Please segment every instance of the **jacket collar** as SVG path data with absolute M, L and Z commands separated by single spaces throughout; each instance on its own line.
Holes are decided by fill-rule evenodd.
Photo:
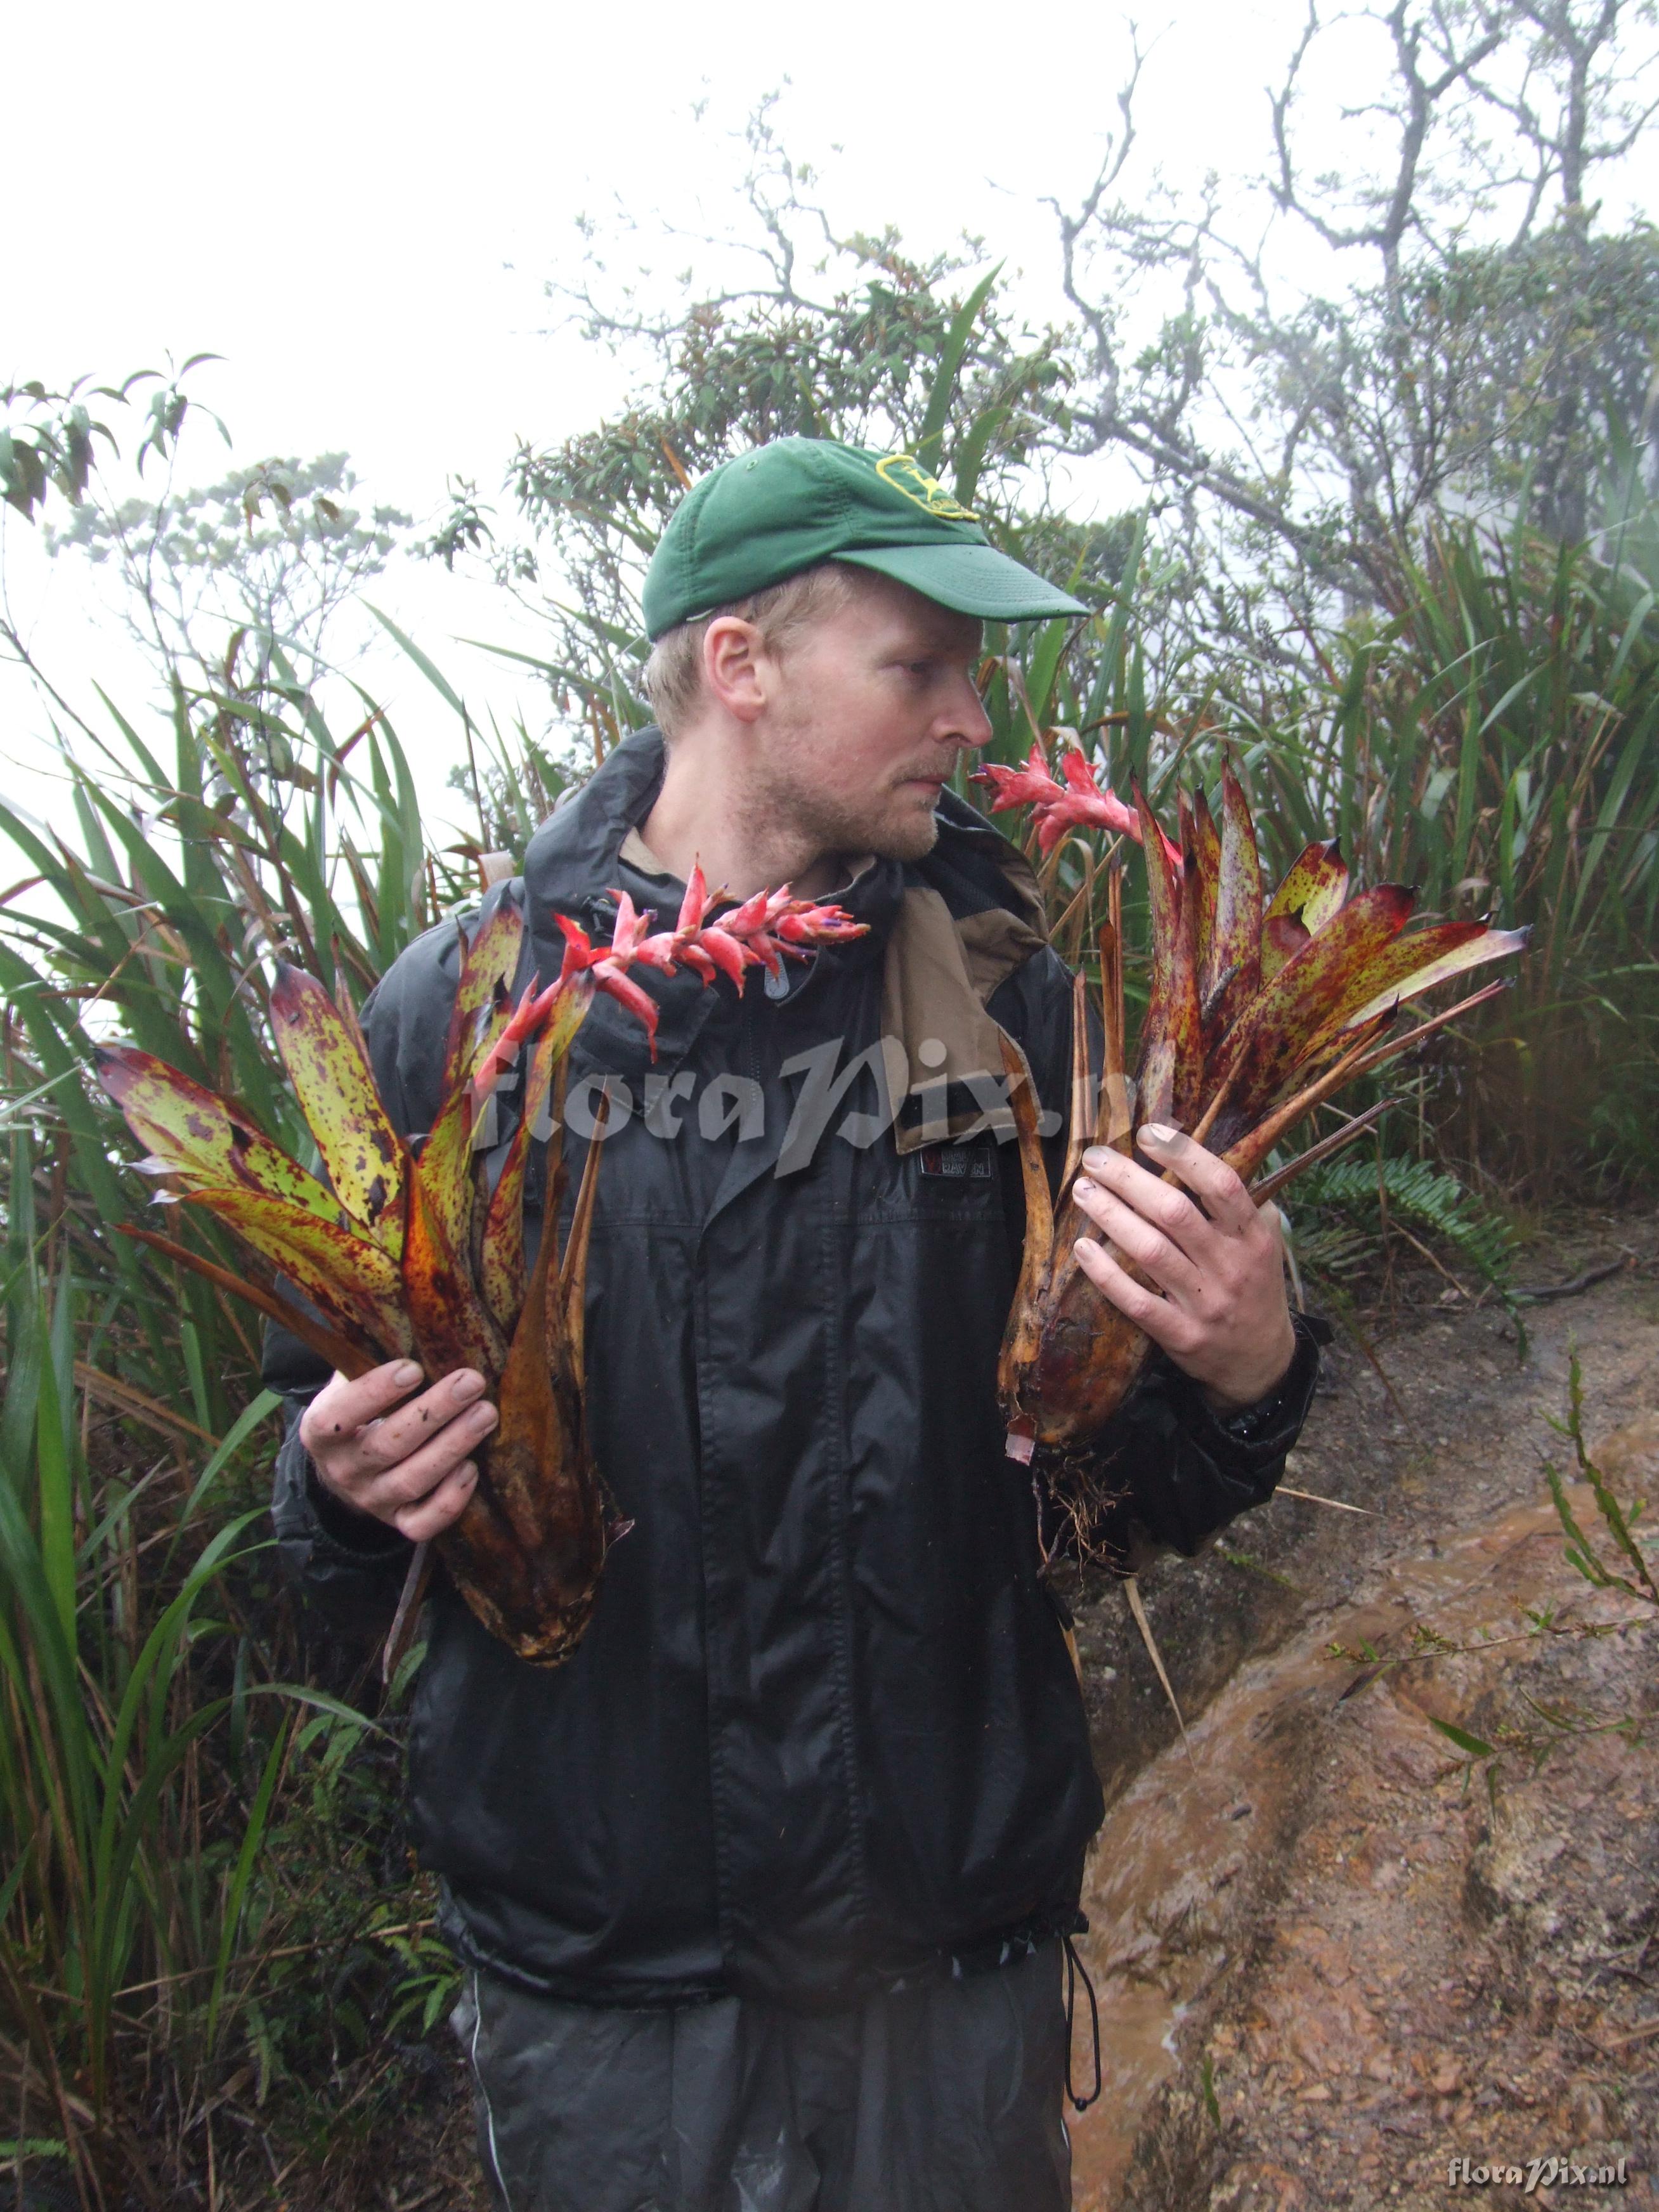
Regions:
M 661 733 L 653 726 L 631 734 L 611 750 L 593 775 L 566 797 L 533 836 L 526 855 L 524 875 L 533 917 L 550 906 L 587 923 L 579 908 L 605 893 L 616 879 L 617 855 L 628 830 L 648 815 L 664 777 L 665 750 Z
M 663 781 L 666 752 L 660 730 L 651 725 L 625 738 L 534 834 L 526 853 L 524 872 L 533 964 L 544 979 L 557 972 L 564 948 L 553 912 L 572 917 L 595 937 L 608 937 L 614 919 L 614 890 L 629 887 L 638 902 L 661 896 L 659 879 L 639 877 L 619 859 L 623 841 L 647 817 Z M 1041 921 L 1041 900 L 1029 867 L 1016 847 L 969 805 L 946 790 L 939 798 L 941 835 L 934 851 L 914 868 L 883 859 L 863 871 L 837 899 L 854 918 L 869 925 L 867 937 L 819 953 L 800 973 L 795 988 L 811 986 L 824 965 L 848 969 L 881 958 L 908 889 L 919 880 L 938 890 L 957 915 L 1000 906 L 1026 921 Z M 672 978 L 635 970 L 635 978 L 659 1003 L 657 1066 L 671 1066 L 690 1049 L 711 1006 L 714 993 L 686 969 Z M 603 999 L 583 1025 L 584 1042 L 618 1073 L 643 1073 L 651 1063 L 641 1024 Z

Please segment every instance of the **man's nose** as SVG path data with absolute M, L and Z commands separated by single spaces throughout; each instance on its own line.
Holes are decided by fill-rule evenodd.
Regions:
M 939 734 L 964 750 L 979 749 L 989 742 L 994 732 L 976 686 L 965 672 L 951 703 L 947 725 Z

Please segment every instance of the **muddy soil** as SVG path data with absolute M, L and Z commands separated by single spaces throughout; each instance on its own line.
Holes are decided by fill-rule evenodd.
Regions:
M 1652 1605 L 1589 1584 L 1569 1565 L 1542 1467 L 1572 1456 L 1547 1419 L 1565 1411 L 1570 1341 L 1578 1346 L 1592 1451 L 1620 1498 L 1659 1514 L 1659 1224 L 1628 1218 L 1595 1224 L 1524 1271 L 1559 1281 L 1628 1250 L 1632 1264 L 1580 1297 L 1528 1309 L 1531 1355 L 1522 1366 L 1506 1322 L 1425 1279 L 1418 1305 L 1371 1339 L 1389 1389 L 1352 1346 L 1340 1346 L 1286 1483 L 1370 1510 L 1364 1517 L 1286 1497 L 1237 1525 L 1200 1563 L 1163 1566 L 1144 1579 L 1146 1607 L 1188 1726 L 1184 1746 L 1119 1592 L 1084 1592 L 1078 1620 L 1098 1760 L 1113 1801 L 1090 1864 L 1083 1951 L 1100 1998 L 1103 2094 L 1073 2125 L 1078 2212 L 1321 2212 L 1332 2206 L 1659 2204 L 1659 1614 Z M 1081 1993 L 1073 2081 L 1085 2090 L 1092 2069 Z M 1431 1725 L 1439 1719 L 1499 1753 L 1476 1758 Z M 1568 1490 L 1580 1526 L 1600 1530 L 1591 1491 Z M 1377 1673 L 1367 1653 L 1404 1662 Z

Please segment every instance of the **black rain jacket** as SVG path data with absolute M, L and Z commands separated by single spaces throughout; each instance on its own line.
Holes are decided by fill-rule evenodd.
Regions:
M 1085 1850 L 1103 1812 L 1062 1612 L 1043 1583 L 1030 1473 L 1006 1456 L 994 1379 L 1024 1228 L 1016 1146 L 981 1128 L 986 1090 L 960 1080 L 992 1018 L 1022 1046 L 1049 1106 L 1066 1098 L 1073 999 L 1067 970 L 1040 936 L 1030 875 L 1013 847 L 969 807 L 945 794 L 937 848 L 918 865 L 872 861 L 840 897 L 870 933 L 787 968 L 787 992 L 647 976 L 662 1012 L 654 1066 L 640 1023 L 601 996 L 572 1048 L 573 1101 L 583 1077 L 620 1077 L 600 1178 L 587 1285 L 588 1424 L 598 1464 L 630 1532 L 611 1550 L 592 1623 L 571 1660 L 548 1670 L 514 1658 L 438 1577 L 410 1729 L 410 1810 L 422 1861 L 443 1878 L 447 1931 L 469 1961 L 550 1995 L 637 2006 L 732 1991 L 811 2008 L 1074 1924 Z M 1158 1358 L 1107 1439 L 1139 1534 L 1186 1553 L 1272 1491 L 1310 1397 L 1318 1357 L 1305 1333 L 1289 1383 L 1246 1442 Z M 556 908 L 608 935 L 616 886 L 673 917 L 680 888 L 621 851 L 661 782 L 662 738 L 649 730 L 627 740 L 535 836 L 512 896 L 528 910 L 529 967 L 557 972 Z M 301 1407 L 326 1377 L 313 1354 L 273 1331 L 266 1377 L 291 1397 L 290 1437 L 278 1461 L 276 1520 L 287 1557 L 313 1595 L 368 1615 L 395 1597 L 409 1547 L 321 1492 L 295 1432 Z M 430 1125 L 458 963 L 455 927 L 444 925 L 397 960 L 364 1012 L 375 1073 L 393 1118 L 416 1138 Z M 896 1024 L 902 1036 L 883 1091 L 877 1041 Z

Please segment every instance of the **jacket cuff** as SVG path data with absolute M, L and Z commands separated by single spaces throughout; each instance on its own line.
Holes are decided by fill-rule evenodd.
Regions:
M 298 1432 L 307 1395 L 290 1397 L 288 1407 L 289 1430 L 276 1459 L 272 1508 L 278 1539 L 289 1569 L 304 1579 L 313 1555 L 348 1568 L 374 1571 L 396 1561 L 411 1547 L 400 1532 L 343 1504 L 322 1486 Z
M 1333 1336 L 1330 1324 L 1320 1317 L 1297 1313 L 1291 1316 L 1297 1346 L 1288 1369 L 1273 1390 L 1257 1403 L 1223 1416 L 1211 1405 L 1201 1386 L 1171 1364 L 1171 1387 L 1182 1426 L 1202 1444 L 1219 1468 L 1255 1486 L 1264 1476 L 1276 1482 L 1285 1455 L 1294 1447 L 1312 1404 L 1320 1371 L 1320 1350 Z
M 347 1505 L 323 1486 L 307 1454 L 305 1463 L 306 1500 L 319 1535 L 336 1553 L 344 1554 L 354 1562 L 369 1565 L 409 1551 L 409 1541 L 398 1529 Z

